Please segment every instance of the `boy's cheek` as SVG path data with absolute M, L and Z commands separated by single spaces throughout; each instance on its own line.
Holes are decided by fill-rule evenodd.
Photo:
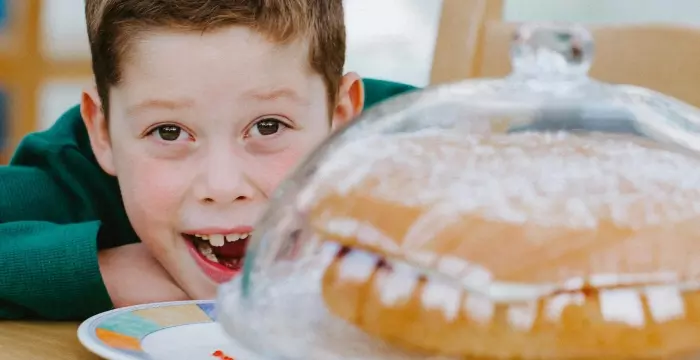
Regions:
M 308 151 L 302 146 L 295 148 L 290 148 L 285 151 L 272 156 L 268 156 L 263 160 L 258 163 L 264 166 L 259 166 L 258 174 L 251 174 L 253 178 L 256 178 L 259 186 L 269 196 L 273 193 L 276 188 L 286 179 L 290 172 L 294 170 L 296 166 Z
M 142 160 L 131 161 L 128 168 L 119 170 L 118 177 L 126 205 L 139 215 L 149 219 L 166 213 L 170 210 L 177 209 L 177 205 L 184 194 L 183 186 L 186 182 L 188 174 L 182 171 L 183 166 L 175 166 L 171 163 L 164 163 L 157 161 L 146 161 Z
M 332 129 L 328 128 L 324 132 L 320 132 L 293 146 L 283 153 L 275 157 L 274 166 L 278 171 L 274 177 L 277 181 L 272 187 L 275 188 L 285 179 L 290 176 L 290 172 L 294 171 L 297 167 L 302 162 L 315 151 L 318 146 L 331 134 Z

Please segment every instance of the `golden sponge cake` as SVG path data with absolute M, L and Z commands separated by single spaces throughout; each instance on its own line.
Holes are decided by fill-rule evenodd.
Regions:
M 429 354 L 450 355 L 473 359 L 673 359 L 700 354 L 700 294 L 695 287 L 700 270 L 700 161 L 686 155 L 661 149 L 643 142 L 608 136 L 534 133 L 481 136 L 456 136 L 437 131 L 410 135 L 377 136 L 346 145 L 319 168 L 313 194 L 307 196 L 311 228 L 327 243 L 338 245 L 337 254 L 325 271 L 322 285 L 324 301 L 333 314 L 390 343 Z

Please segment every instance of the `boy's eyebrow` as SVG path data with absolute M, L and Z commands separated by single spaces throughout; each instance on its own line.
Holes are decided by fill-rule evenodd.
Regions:
M 147 99 L 127 108 L 127 115 L 131 116 L 145 110 L 152 109 L 164 109 L 171 110 L 188 107 L 192 105 L 193 101 L 190 99 L 173 100 L 159 99 Z
M 300 96 L 294 89 L 287 87 L 283 87 L 279 88 L 267 89 L 264 90 L 260 89 L 256 89 L 245 92 L 242 97 L 246 98 L 253 99 L 261 101 L 273 101 L 282 98 L 286 98 L 299 103 L 304 104 L 308 104 L 308 100 Z

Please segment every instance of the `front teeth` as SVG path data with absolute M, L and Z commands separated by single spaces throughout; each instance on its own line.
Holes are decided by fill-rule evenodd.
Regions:
M 209 236 L 209 241 L 212 246 L 219 247 L 223 246 L 225 242 L 224 235 L 216 234 Z
M 239 240 L 243 240 L 249 237 L 249 233 L 245 233 L 241 234 L 229 234 L 225 235 L 221 234 L 206 235 L 196 234 L 194 236 L 200 239 L 208 241 L 212 246 L 219 247 L 223 246 L 227 242 L 234 242 Z
M 229 242 L 234 242 L 239 240 L 243 240 L 247 238 L 248 238 L 249 234 L 248 233 L 245 233 L 241 234 L 230 234 L 225 236 L 226 241 Z

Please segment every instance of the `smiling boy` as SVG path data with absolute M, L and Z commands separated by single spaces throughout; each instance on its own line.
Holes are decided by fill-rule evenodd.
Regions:
M 0 169 L 0 256 L 4 260 L 0 281 L 0 317 L 81 318 L 114 307 L 150 301 L 213 298 L 217 285 L 238 273 L 247 240 L 275 188 L 304 156 L 334 131 L 358 115 L 365 104 L 365 90 L 377 94 L 366 101 L 376 102 L 384 95 L 406 91 L 411 87 L 364 81 L 353 73 L 342 74 L 345 56 L 345 32 L 341 0 L 86 0 L 86 14 L 96 86 L 83 92 L 80 109 L 84 126 L 71 118 L 70 111 L 48 132 L 27 136 L 9 167 Z

